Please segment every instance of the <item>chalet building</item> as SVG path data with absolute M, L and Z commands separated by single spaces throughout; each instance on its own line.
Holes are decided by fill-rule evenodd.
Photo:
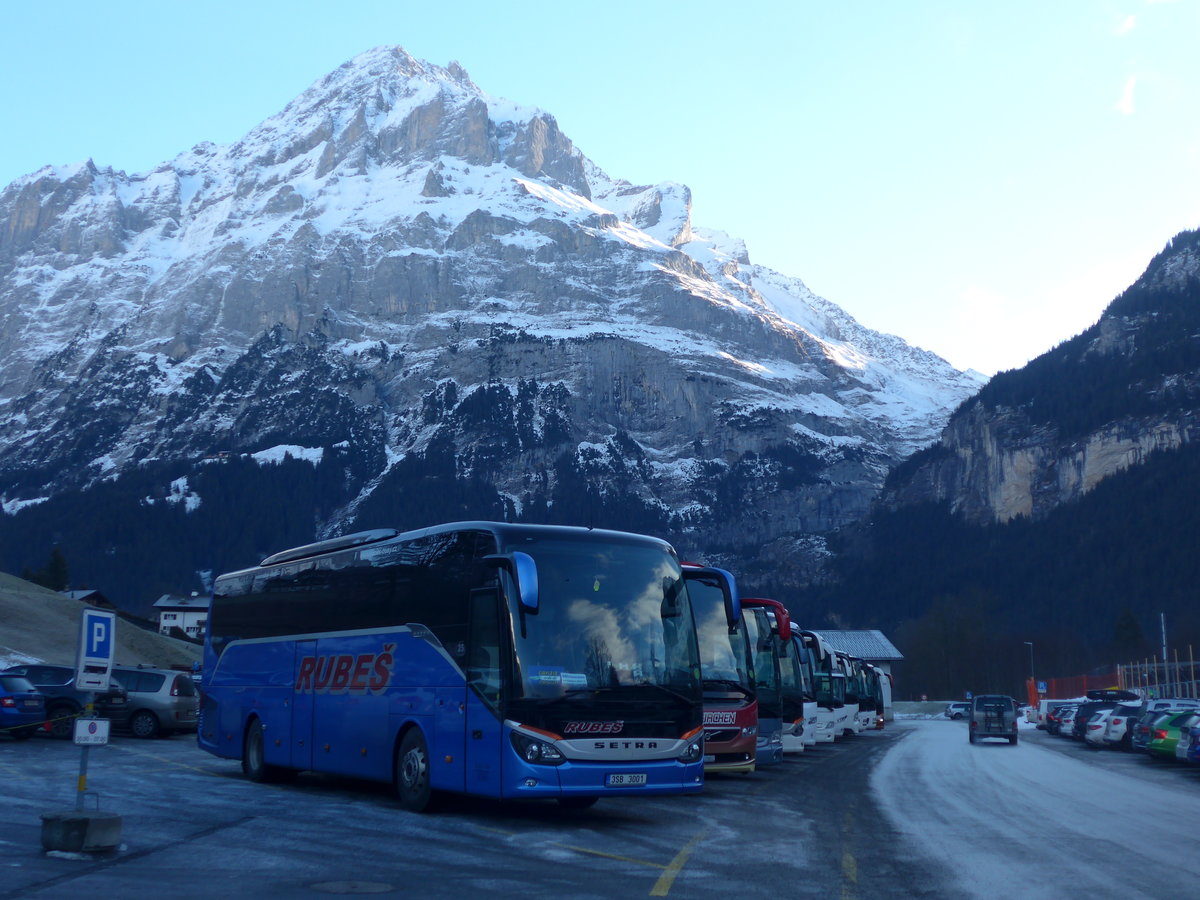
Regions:
M 104 594 L 97 590 L 68 590 L 61 593 L 65 596 L 88 606 L 99 608 L 107 610 L 118 611 L 118 609 Z
M 834 651 L 841 651 L 864 660 L 877 666 L 891 677 L 893 663 L 904 658 L 899 650 L 879 630 L 820 630 L 819 633 Z M 884 710 L 884 720 L 892 721 L 893 713 L 889 703 Z
M 854 631 L 850 630 L 820 630 L 819 634 L 836 651 L 841 651 L 874 664 L 890 675 L 892 663 L 904 658 L 900 652 L 881 631 L 875 630 Z
M 189 597 L 167 594 L 162 595 L 153 605 L 158 614 L 158 629 L 161 634 L 169 634 L 172 628 L 179 628 L 190 638 L 200 639 L 204 637 L 211 601 L 209 597 L 194 593 Z

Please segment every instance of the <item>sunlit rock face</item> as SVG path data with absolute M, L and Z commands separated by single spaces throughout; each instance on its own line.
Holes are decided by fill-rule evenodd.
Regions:
M 691 192 L 679 183 L 635 186 L 603 173 L 559 129 L 553 115 L 487 95 L 455 64 L 441 69 L 389 47 L 368 51 L 336 70 L 231 146 L 200 145 L 146 173 L 130 175 L 92 164 L 40 170 L 8 186 L 0 195 L 0 492 L 10 515 L 30 501 L 125 477 L 149 461 L 177 461 L 182 469 L 214 454 L 251 454 L 280 445 L 331 450 L 315 464 L 339 466 L 343 502 L 313 523 L 321 535 L 355 528 L 363 508 L 385 509 L 388 494 L 414 489 L 404 474 L 415 460 L 478 493 L 477 513 L 657 529 L 698 553 L 726 553 L 800 571 L 821 548 L 807 536 L 855 519 L 865 511 L 890 466 L 936 438 L 951 412 L 982 380 L 896 338 L 870 331 L 796 280 L 752 264 L 743 242 L 691 222 Z
M 1144 275 L 1110 305 L 1097 324 L 1017 371 L 1000 374 L 951 418 L 937 443 L 899 471 L 884 499 L 889 505 L 941 500 L 973 522 L 1007 521 L 1019 516 L 1040 518 L 1087 493 L 1107 477 L 1143 462 L 1155 452 L 1175 449 L 1200 437 L 1200 232 L 1184 232 L 1151 262 Z

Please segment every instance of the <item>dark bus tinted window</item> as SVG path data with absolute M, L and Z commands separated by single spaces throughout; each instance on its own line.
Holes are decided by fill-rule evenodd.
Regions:
M 414 623 L 424 624 L 448 647 L 465 641 L 470 590 L 495 575 L 478 561 L 478 557 L 495 551 L 492 536 L 474 532 L 449 532 L 402 542 L 391 542 L 286 564 L 218 582 L 209 622 L 213 645 L 218 650 L 231 640 L 390 627 Z

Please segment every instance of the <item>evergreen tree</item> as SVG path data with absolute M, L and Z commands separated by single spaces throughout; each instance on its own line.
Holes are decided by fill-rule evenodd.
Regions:
M 22 578 L 38 585 L 57 591 L 65 591 L 69 584 L 69 571 L 65 556 L 59 546 L 55 545 L 52 550 L 45 566 L 37 571 L 31 571 L 27 568 L 22 569 Z

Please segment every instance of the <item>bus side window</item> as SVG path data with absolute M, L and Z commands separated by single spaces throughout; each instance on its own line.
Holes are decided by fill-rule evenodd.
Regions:
M 467 681 L 489 704 L 496 705 L 500 700 L 501 672 L 501 652 L 499 606 L 499 591 L 494 588 L 481 588 L 470 592 L 470 634 L 465 671 Z

